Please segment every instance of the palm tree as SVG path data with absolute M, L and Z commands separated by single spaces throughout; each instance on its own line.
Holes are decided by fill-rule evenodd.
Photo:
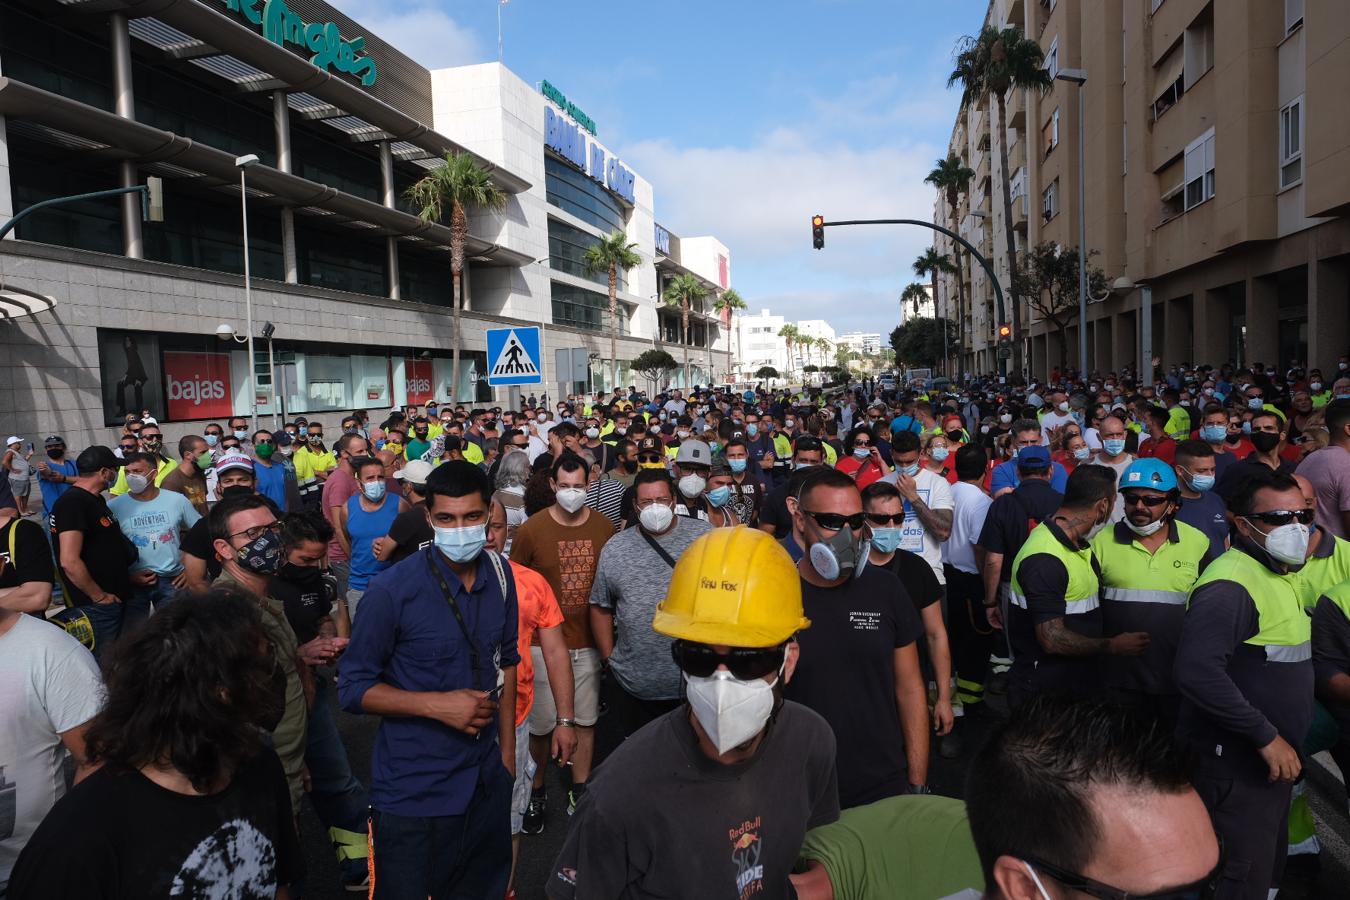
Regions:
M 975 178 L 975 172 L 964 164 L 961 158 L 955 152 L 950 152 L 946 158 L 937 160 L 934 168 L 924 180 L 944 193 L 951 212 L 951 221 L 955 230 L 958 214 L 960 195 L 968 192 L 969 183 Z M 964 333 L 965 287 L 960 245 L 953 240 L 953 247 L 958 285 L 958 303 L 957 310 L 958 330 Z
M 922 284 L 915 282 L 908 285 L 902 292 L 900 299 L 902 311 L 905 303 L 908 302 L 912 303 L 915 318 L 919 317 L 921 305 L 927 302 L 929 296 L 927 291 Z
M 789 377 L 791 372 L 793 360 L 792 351 L 794 344 L 799 342 L 802 336 L 797 326 L 791 323 L 787 323 L 781 327 L 778 336 L 784 338 L 787 350 L 787 358 Z
M 693 303 L 707 296 L 708 290 L 700 279 L 691 274 L 683 274 L 678 276 L 669 283 L 661 299 L 667 306 L 679 308 L 681 312 L 682 331 L 684 350 L 683 372 L 685 390 L 691 386 L 689 363 L 689 348 L 690 340 L 689 321 Z
M 999 112 L 999 127 L 990 129 L 996 132 L 1002 173 L 1001 188 L 1006 246 L 1010 272 L 1017 270 L 1017 262 L 1012 215 L 1011 178 L 1008 167 L 1006 96 L 1010 89 L 1048 91 L 1054 84 L 1045 67 L 1043 53 L 1036 41 L 1025 37 L 1020 29 L 1013 27 L 1004 28 L 986 27 L 978 35 L 965 37 L 959 44 L 954 68 L 948 79 L 948 86 L 960 85 L 962 89 L 961 107 L 966 106 L 988 95 L 993 95 Z M 1014 370 L 1021 371 L 1019 293 L 1015 282 L 1007 286 L 1011 308 L 1008 312 L 1013 331 Z
M 936 280 L 939 273 L 955 273 L 956 269 L 948 255 L 937 253 L 936 249 L 930 247 L 914 261 L 913 268 L 916 274 L 921 277 L 928 276 L 930 280 L 930 286 L 934 300 L 935 315 L 942 321 L 942 333 L 945 349 L 946 343 L 946 325 L 948 317 L 939 313 L 936 302 Z
M 718 313 L 727 312 L 728 343 L 727 350 L 727 380 L 732 382 L 732 337 L 734 333 L 734 319 L 737 311 L 747 309 L 747 304 L 734 288 L 728 288 L 719 295 L 714 304 L 714 308 Z
M 610 358 L 613 382 L 610 387 L 615 388 L 619 382 L 617 361 L 618 307 L 617 294 L 620 269 L 626 271 L 641 264 L 641 258 L 635 251 L 636 243 L 629 243 L 625 233 L 617 229 L 609 235 L 587 249 L 583 260 L 587 271 L 593 274 L 608 273 L 608 283 L 611 349 Z
M 461 316 L 461 289 L 466 243 L 469 234 L 468 211 L 493 211 L 503 209 L 507 202 L 507 194 L 495 185 L 488 174 L 470 154 L 448 152 L 443 164 L 431 170 L 406 190 L 405 197 L 417 210 L 423 221 L 440 222 L 448 215 L 451 232 L 451 265 L 453 288 L 453 303 L 452 400 L 459 401 L 459 363 L 462 341 Z

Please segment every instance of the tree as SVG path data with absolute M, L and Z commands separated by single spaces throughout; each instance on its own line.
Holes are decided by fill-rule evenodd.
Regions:
M 955 152 L 950 152 L 947 157 L 937 160 L 935 166 L 923 180 L 943 192 L 951 213 L 952 227 L 956 229 L 959 209 L 959 196 L 968 192 L 969 185 L 976 173 L 964 164 L 963 160 Z M 953 249 L 958 287 L 957 320 L 960 324 L 958 341 L 964 351 L 964 330 L 966 297 L 965 284 L 960 245 L 953 240 Z
M 1068 363 L 1067 327 L 1079 316 L 1079 268 L 1077 247 L 1061 248 L 1054 243 L 1044 242 L 1030 249 L 1014 274 L 1013 280 L 1033 313 L 1054 324 L 1059 351 L 1059 364 L 1062 370 Z M 1101 295 L 1108 290 L 1107 280 L 1103 271 L 1088 264 L 1088 295 Z M 1089 259 L 1099 253 L 1095 249 L 1087 254 Z
M 788 371 L 790 376 L 793 365 L 793 358 L 792 351 L 795 343 L 799 343 L 802 336 L 797 326 L 791 323 L 786 323 L 780 329 L 778 336 L 784 338 L 787 350 Z
M 692 384 L 689 367 L 689 350 L 690 340 L 689 321 L 693 303 L 706 297 L 708 292 L 702 281 L 692 274 L 683 274 L 678 276 L 669 283 L 662 297 L 663 302 L 668 306 L 681 309 L 682 334 L 684 347 L 684 384 L 686 389 Z
M 729 288 L 719 294 L 714 304 L 714 308 L 718 313 L 727 312 L 728 343 L 727 350 L 727 381 L 733 381 L 732 366 L 732 339 L 734 320 L 736 313 L 747 308 L 747 304 L 734 288 Z
M 1048 91 L 1054 83 L 1044 66 L 1043 54 L 1038 44 L 1015 27 L 1004 28 L 986 27 L 978 35 L 965 37 L 959 44 L 954 68 L 948 79 L 948 86 L 961 85 L 962 91 L 961 104 L 963 108 L 987 95 L 992 95 L 999 111 L 999 125 L 990 129 L 996 133 L 1002 173 L 1001 186 L 1006 247 L 1010 269 L 1016 270 L 1017 264 L 1013 223 L 1007 137 L 1008 126 L 1006 96 L 1010 89 Z M 1013 361 L 1015 370 L 1021 372 L 1020 296 L 1015 281 L 1009 285 L 1010 319 L 1013 329 Z
M 496 211 L 505 207 L 508 195 L 496 186 L 488 174 L 470 154 L 449 152 L 441 165 L 429 171 L 406 190 L 405 197 L 418 211 L 419 217 L 428 222 L 441 222 L 448 214 L 451 233 L 451 265 L 453 289 L 453 317 L 452 386 L 453 400 L 459 400 L 459 361 L 462 343 L 461 314 L 461 290 L 466 242 L 469 234 L 468 215 L 470 210 Z
M 762 380 L 777 379 L 779 375 L 778 371 L 773 366 L 764 366 L 755 371 L 755 377 Z
M 629 242 L 625 233 L 617 229 L 587 249 L 583 260 L 587 271 L 593 274 L 604 272 L 608 277 L 608 285 L 611 349 L 610 355 L 612 383 L 611 389 L 617 386 L 619 379 L 617 363 L 618 307 L 617 295 L 620 270 L 626 271 L 641 264 L 641 257 L 634 251 L 638 244 Z
M 821 371 L 820 367 L 814 364 L 809 364 L 803 367 L 803 372 L 807 374 L 812 374 Z
M 937 278 L 940 273 L 955 273 L 956 269 L 948 255 L 937 252 L 936 247 L 930 247 L 916 259 L 912 268 L 919 277 L 928 276 L 933 297 L 935 314 L 941 312 L 937 307 L 936 299 L 937 293 Z M 945 327 L 948 320 L 945 316 L 940 318 Z
M 946 321 L 921 316 L 911 320 L 893 330 L 890 336 L 890 343 L 897 360 L 909 366 L 931 367 L 944 358 L 944 335 L 948 343 L 945 351 L 950 354 L 951 348 L 950 341 L 954 331 Z
M 671 354 L 665 350 L 653 348 L 645 351 L 637 356 L 632 363 L 632 369 L 642 375 L 652 386 L 654 390 L 660 387 L 670 372 L 678 368 L 679 364 Z
M 902 310 L 906 302 L 911 303 L 913 308 L 913 318 L 919 317 L 921 307 L 929 300 L 929 294 L 922 284 L 915 282 L 908 285 L 902 292 L 900 299 Z

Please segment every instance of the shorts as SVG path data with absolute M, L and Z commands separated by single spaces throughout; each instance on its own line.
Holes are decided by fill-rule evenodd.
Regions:
M 568 651 L 572 666 L 574 685 L 574 718 L 579 727 L 593 727 L 598 719 L 599 706 L 600 660 L 598 650 L 591 647 Z M 549 682 L 541 648 L 530 647 L 534 666 L 534 703 L 528 718 L 529 733 L 538 737 L 549 734 L 554 730 L 557 716 L 556 706 Z
M 521 834 L 523 817 L 527 809 L 537 766 L 529 751 L 529 733 L 528 719 L 516 727 L 515 734 L 516 775 L 511 798 L 511 835 Z
M 353 588 L 348 588 L 346 592 L 346 604 L 348 613 L 349 621 L 354 622 L 358 605 L 365 592 L 366 591 Z
M 20 479 L 10 477 L 9 481 L 12 493 L 16 497 L 29 497 L 31 489 L 31 480 L 27 477 Z

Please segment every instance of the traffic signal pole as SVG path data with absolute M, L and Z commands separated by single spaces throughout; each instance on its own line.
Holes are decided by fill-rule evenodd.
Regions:
M 958 234 L 946 228 L 927 221 L 907 219 L 883 219 L 826 221 L 822 215 L 816 215 L 812 217 L 813 237 L 813 245 L 815 249 L 822 249 L 824 242 L 823 229 L 828 226 L 867 225 L 911 225 L 923 227 L 944 234 L 960 244 L 980 263 L 994 286 L 996 295 L 998 323 L 1006 322 L 1004 296 L 1002 288 L 991 262 L 970 243 Z M 1000 376 L 1007 376 L 1007 360 L 999 355 L 998 360 L 998 368 Z

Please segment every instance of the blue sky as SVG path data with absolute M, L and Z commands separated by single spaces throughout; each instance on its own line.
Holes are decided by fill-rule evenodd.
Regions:
M 596 121 L 600 139 L 654 186 L 657 220 L 679 235 L 715 234 L 731 248 L 734 284 L 754 311 L 766 307 L 791 319 L 826 318 L 838 330 L 890 331 L 898 322 L 898 293 L 914 278 L 909 264 L 932 239 L 925 229 L 876 227 L 828 230 L 823 252 L 811 248 L 809 218 L 931 217 L 934 194 L 921 180 L 945 149 L 959 97 L 944 86 L 956 40 L 979 27 L 987 4 L 973 0 L 919 3 L 912 0 L 791 0 L 787 2 L 567 2 L 563 0 L 513 0 L 502 9 L 505 63 L 529 83 L 549 79 Z M 335 0 L 335 5 L 430 68 L 495 60 L 497 0 Z

